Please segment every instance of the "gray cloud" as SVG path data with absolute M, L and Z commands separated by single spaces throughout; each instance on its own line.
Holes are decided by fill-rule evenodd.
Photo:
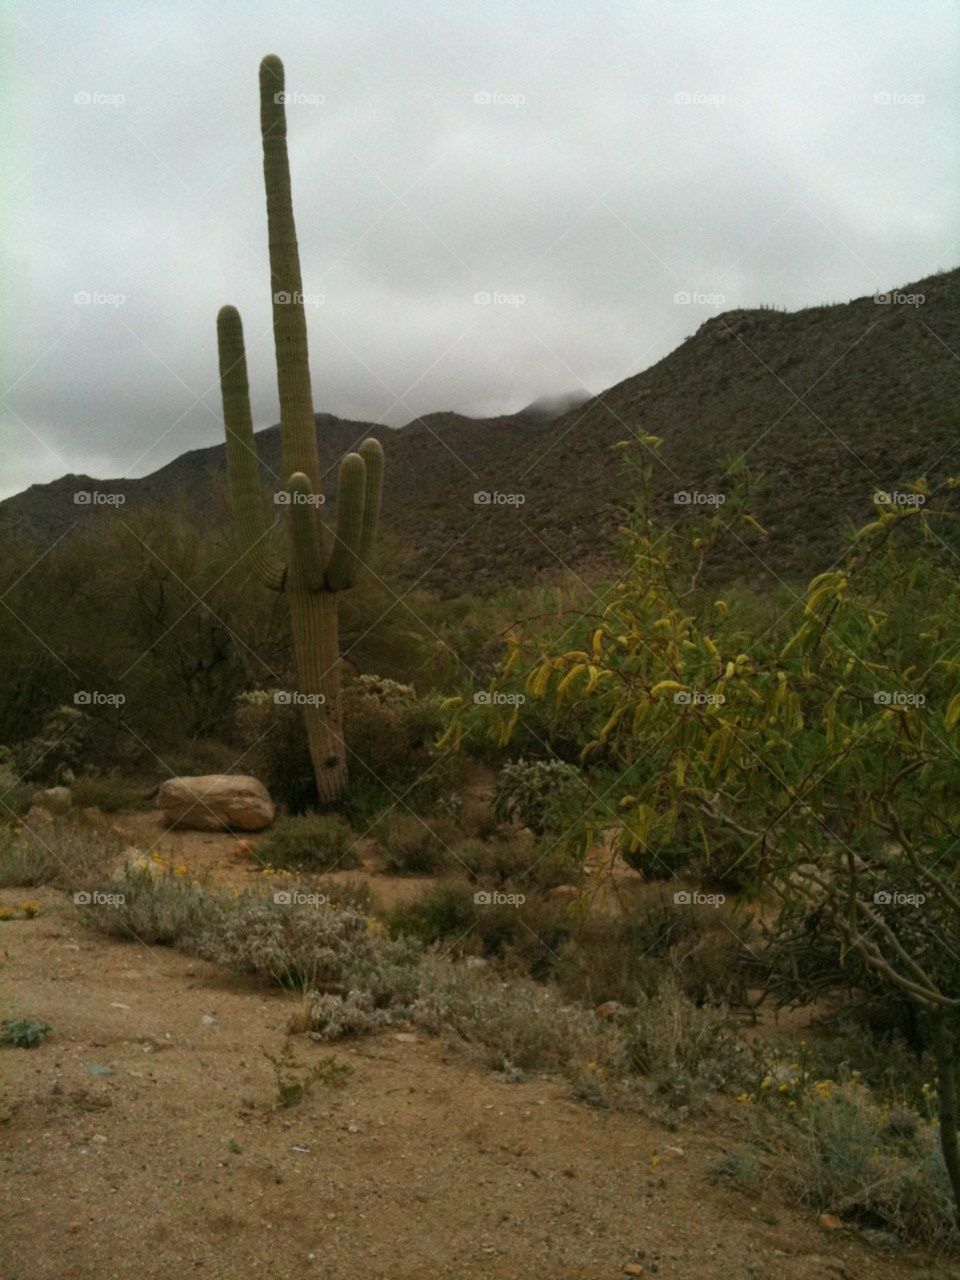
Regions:
M 400 425 L 419 412 L 451 408 L 475 415 L 510 411 L 543 394 L 606 386 L 660 359 L 716 310 L 764 303 L 795 307 L 867 294 L 957 264 L 956 7 L 947 3 L 600 3 L 363 3 L 48 3 L 7 6 L 8 65 L 3 90 L 8 127 L 3 265 L 7 288 L 2 494 L 69 471 L 143 475 L 180 453 L 221 438 L 213 322 L 222 302 L 239 305 L 248 335 L 255 422 L 262 427 L 277 419 L 255 79 L 261 54 L 278 51 L 287 65 L 291 159 L 306 292 L 324 296 L 308 314 L 316 409 Z M 675 304 L 682 291 L 720 300 Z M 84 292 L 114 301 L 74 302 Z

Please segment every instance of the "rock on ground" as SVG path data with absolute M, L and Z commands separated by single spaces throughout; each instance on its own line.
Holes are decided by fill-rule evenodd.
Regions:
M 252 776 L 217 774 L 170 779 L 159 787 L 157 805 L 170 825 L 208 831 L 233 830 L 258 831 L 270 826 L 275 814 L 275 808 L 268 792 L 261 782 Z

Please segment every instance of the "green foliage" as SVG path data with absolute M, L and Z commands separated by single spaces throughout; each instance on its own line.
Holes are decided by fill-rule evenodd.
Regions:
M 457 845 L 454 850 L 453 865 L 462 868 L 471 879 L 479 883 L 500 887 L 508 883 L 523 889 L 547 889 L 576 881 L 582 870 L 580 861 L 575 854 L 551 838 L 535 840 L 521 834 L 508 838 L 496 838 L 488 840 L 469 839 Z
M 95 777 L 85 776 L 76 779 L 72 786 L 72 801 L 75 808 L 95 807 L 106 813 L 143 809 L 147 804 L 147 800 L 142 789 L 114 776 Z
M 110 863 L 121 851 L 121 842 L 109 833 L 97 832 L 66 816 L 54 822 L 25 826 L 6 832 L 0 831 L 0 887 L 50 885 L 74 892 L 97 887 L 99 879 L 105 875 Z
M 38 733 L 18 744 L 15 750 L 15 760 L 18 772 L 25 781 L 53 783 L 71 782 L 87 751 L 91 734 L 91 723 L 89 717 L 75 707 L 61 705 L 46 715 Z
M 437 874 L 451 863 L 453 853 L 437 829 L 437 824 L 430 824 L 417 815 L 409 813 L 394 814 L 387 819 L 381 835 L 385 869 L 392 874 L 427 875 Z
M 879 1105 L 864 1086 L 853 1081 L 824 1083 L 798 1098 L 792 1110 L 783 1110 L 772 1095 L 773 1118 L 766 1121 L 788 1153 L 785 1174 L 788 1188 L 802 1203 L 866 1225 L 881 1225 L 906 1239 L 936 1247 L 955 1246 L 960 1236 L 952 1221 L 950 1184 L 936 1141 L 935 1128 L 902 1107 L 896 1115 Z
M 354 848 L 356 837 L 346 822 L 337 815 L 302 814 L 277 820 L 255 848 L 254 857 L 263 867 L 286 868 L 315 872 L 328 872 L 356 867 L 357 860 Z
M 358 830 L 369 826 L 379 811 L 391 807 L 402 796 L 404 807 L 418 812 L 429 806 L 453 779 L 458 761 L 452 754 L 438 751 L 435 743 L 443 722 L 440 699 L 432 695 L 420 698 L 411 686 L 371 674 L 345 681 L 343 701 L 344 732 L 349 745 L 350 777 L 342 808 Z M 297 813 L 318 803 L 306 729 L 299 709 L 278 690 L 254 690 L 243 693 L 237 700 L 237 728 L 247 767 L 264 782 L 273 797 Z
M 723 1005 L 709 1004 L 697 1005 L 686 999 L 675 981 L 668 980 L 654 995 L 641 997 L 636 1014 L 625 1030 L 624 1047 L 630 1069 L 654 1080 L 659 1093 L 672 1107 L 701 1108 L 715 1091 L 726 1089 L 749 1078 L 757 1059 Z
M 589 1011 L 564 1004 L 554 991 L 521 979 L 507 983 L 481 969 L 434 958 L 424 965 L 424 977 L 415 1016 L 420 1024 L 458 1041 L 490 1068 L 508 1073 L 538 1071 L 569 1072 L 577 1063 L 603 1060 L 613 1054 L 615 1035 Z
M 957 1202 L 960 1207 L 960 1086 L 958 1082 L 960 902 L 955 883 L 960 660 L 955 652 L 960 616 L 957 568 L 950 546 L 959 481 L 947 480 L 933 490 L 921 478 L 901 502 L 877 495 L 873 519 L 852 536 L 843 566 L 818 575 L 781 618 L 766 626 L 698 586 L 706 559 L 736 524 L 744 541 L 766 536 L 748 511 L 750 480 L 735 467 L 733 496 L 723 508 L 673 531 L 653 529 L 643 499 L 626 532 L 624 572 L 583 647 L 571 651 L 513 631 L 490 694 L 521 684 L 526 697 L 564 706 L 583 731 L 582 759 L 611 768 L 621 780 L 610 792 L 605 813 L 587 803 L 581 821 L 586 842 L 602 828 L 614 830 L 622 850 L 635 864 L 677 847 L 700 850 L 701 870 L 731 885 L 771 887 L 784 903 L 775 928 L 819 933 L 832 954 L 825 980 L 839 986 L 851 972 L 910 1001 L 926 1023 L 946 1088 L 941 1091 L 941 1136 Z M 493 731 L 507 741 L 525 707 L 515 701 Z M 455 738 L 465 713 L 460 702 L 448 733 Z M 649 488 L 650 466 L 643 463 L 639 479 Z
M 31 1018 L 18 1018 L 16 1019 L 5 1019 L 0 1025 L 0 1043 L 23 1048 L 31 1048 L 36 1047 L 40 1044 L 51 1029 L 49 1023 Z
M 389 926 L 394 936 L 414 938 L 426 946 L 440 941 L 451 954 L 493 960 L 502 971 L 543 980 L 549 977 L 560 964 L 565 953 L 565 946 L 573 931 L 573 922 L 562 906 L 545 901 L 539 894 L 507 883 L 502 892 L 478 890 L 458 879 L 451 878 L 440 882 L 407 907 L 396 908 L 389 917 Z
M 497 778 L 493 795 L 494 814 L 499 821 L 513 820 L 530 828 L 537 836 L 549 831 L 562 831 L 576 815 L 584 800 L 584 787 L 577 769 L 559 760 L 520 760 L 504 766 Z
M 328 1055 L 308 1067 L 298 1061 L 291 1042 L 286 1039 L 277 1054 L 273 1054 L 264 1049 L 264 1056 L 274 1072 L 278 1107 L 289 1108 L 301 1102 L 317 1082 L 333 1088 L 344 1088 L 353 1070 L 349 1064 L 340 1062 L 334 1055 Z

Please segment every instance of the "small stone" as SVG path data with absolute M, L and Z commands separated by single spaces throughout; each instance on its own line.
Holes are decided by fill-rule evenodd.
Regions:
M 202 1024 L 207 1026 L 217 1025 L 217 1016 L 210 1014 L 203 1014 L 201 1020 Z
M 623 1268 L 622 1274 L 629 1276 L 641 1276 L 645 1274 L 645 1269 L 642 1263 L 633 1262 L 625 1265 Z
M 417 1043 L 417 1038 L 416 1034 L 408 1032 L 403 1032 L 395 1034 L 395 1040 L 402 1043 Z
M 57 812 L 62 812 L 69 808 L 72 802 L 72 796 L 69 788 L 62 786 L 57 786 L 39 791 L 33 796 L 33 803 L 50 811 Z
M 621 1022 L 627 1020 L 631 1016 L 632 1010 L 614 999 L 598 1005 L 595 1010 L 597 1016 L 609 1021 Z
M 545 895 L 547 901 L 556 902 L 571 902 L 576 900 L 579 896 L 579 892 L 575 887 L 568 885 L 561 885 L 551 888 Z

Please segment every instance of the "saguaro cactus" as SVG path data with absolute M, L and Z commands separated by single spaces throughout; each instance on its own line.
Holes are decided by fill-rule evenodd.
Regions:
M 247 557 L 264 586 L 286 593 L 289 603 L 298 682 L 297 696 L 303 707 L 319 799 L 326 804 L 337 800 L 346 782 L 347 768 L 342 719 L 337 593 L 354 585 L 370 554 L 378 523 L 384 459 L 380 443 L 371 437 L 341 460 L 338 479 L 337 522 L 332 548 L 318 510 L 322 502 L 316 431 L 312 401 L 300 263 L 293 215 L 287 146 L 283 65 L 278 57 L 269 54 L 260 65 L 260 101 L 275 345 L 279 392 L 286 530 L 286 560 L 281 562 L 269 549 L 253 432 L 242 326 L 237 309 L 223 306 L 217 321 L 220 377 L 226 433 L 228 480 L 232 512 Z

